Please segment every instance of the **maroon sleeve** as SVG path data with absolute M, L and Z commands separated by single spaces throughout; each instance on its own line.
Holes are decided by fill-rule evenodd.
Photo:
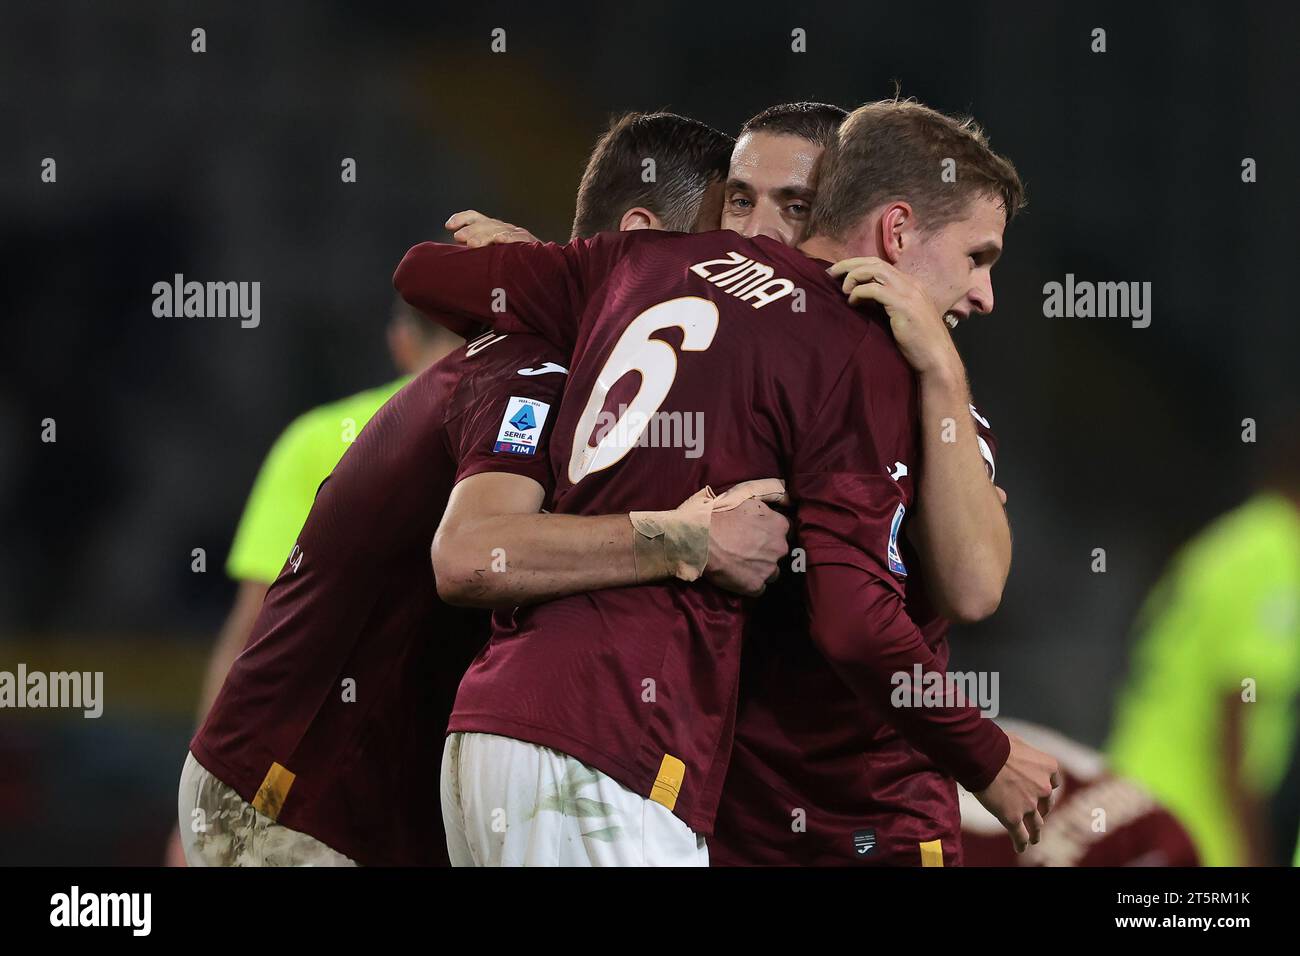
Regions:
M 896 545 L 912 478 L 893 479 L 906 473 L 896 463 L 916 465 L 920 456 L 916 434 L 915 384 L 910 375 L 899 378 L 897 356 L 881 353 L 894 345 L 878 335 L 869 335 L 855 353 L 796 452 L 791 483 L 800 541 L 806 552 L 812 635 L 820 650 L 844 681 L 878 713 L 886 714 L 912 745 L 974 793 L 987 788 L 1006 761 L 1010 747 L 1008 738 L 992 720 L 983 719 L 976 708 L 951 702 L 948 706 L 894 707 L 891 702 L 903 674 L 909 688 L 918 665 L 923 675 L 940 670 L 935 657 L 904 608 L 901 578 L 907 575 Z
M 543 488 L 548 499 L 553 489 L 553 477 L 549 461 L 548 445 L 567 375 L 558 371 L 538 375 L 479 375 L 462 386 L 478 389 L 455 420 L 448 423 L 448 433 L 458 460 L 456 483 L 474 474 L 489 472 L 517 474 L 535 479 Z M 530 406 L 537 433 L 532 443 L 512 440 L 506 430 L 517 429 L 510 421 L 525 403 Z M 535 368 L 543 366 L 558 354 L 547 352 L 532 363 Z
M 585 297 L 580 286 L 583 246 L 580 241 L 564 246 L 548 243 L 497 244 L 476 248 L 429 242 L 420 243 L 407 252 L 394 274 L 394 286 L 408 304 L 466 338 L 484 323 L 503 333 L 527 332 L 539 335 L 566 351 L 572 346 L 581 305 Z
M 408 304 L 466 338 L 486 323 L 499 333 L 535 333 L 570 356 L 590 291 L 602 282 L 627 245 L 633 233 L 601 234 L 590 240 L 576 239 L 566 244 L 544 243 L 497 244 L 476 248 L 429 242 L 418 244 L 407 252 L 394 274 L 394 287 Z

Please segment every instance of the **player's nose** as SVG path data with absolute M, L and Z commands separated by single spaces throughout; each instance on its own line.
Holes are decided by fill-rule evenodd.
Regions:
M 992 313 L 994 306 L 994 297 L 991 279 L 984 279 L 971 290 L 969 297 L 973 310 L 986 315 Z
M 761 204 L 750 218 L 748 236 L 764 236 L 785 244 L 791 244 L 791 238 L 788 226 L 778 210 Z

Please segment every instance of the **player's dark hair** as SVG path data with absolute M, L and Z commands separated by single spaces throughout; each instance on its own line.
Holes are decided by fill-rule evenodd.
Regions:
M 667 230 L 690 231 L 695 225 L 706 189 L 713 181 L 725 180 L 735 139 L 696 120 L 665 112 L 649 113 L 630 112 L 615 118 L 597 141 L 583 175 L 578 192 L 572 238 L 588 237 L 601 231 L 616 231 L 626 210 L 644 206 L 661 220 Z
M 809 102 L 795 102 L 771 106 L 747 120 L 741 130 L 741 135 L 762 131 L 774 134 L 797 136 L 826 148 L 833 142 L 840 125 L 848 115 L 848 111 L 832 104 Z
M 1009 222 L 1025 204 L 1024 187 L 1012 162 L 992 150 L 982 129 L 969 117 L 955 118 L 914 101 L 896 98 L 863 105 L 850 113 L 821 158 L 818 199 L 808 234 L 842 238 L 871 211 L 890 201 L 901 200 L 912 204 L 923 230 L 932 231 L 963 217 L 975 197 L 986 196 L 1000 201 Z

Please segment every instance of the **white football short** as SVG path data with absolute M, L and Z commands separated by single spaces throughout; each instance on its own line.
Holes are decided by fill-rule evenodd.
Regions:
M 608 776 L 563 753 L 516 739 L 482 733 L 451 733 L 445 742 L 441 776 L 441 804 L 452 866 L 709 866 L 706 842 L 664 806 L 628 790 Z
M 356 866 L 355 862 L 310 835 L 285 827 L 260 812 L 200 764 L 189 752 L 181 776 L 178 798 L 179 831 L 186 862 L 189 867 Z

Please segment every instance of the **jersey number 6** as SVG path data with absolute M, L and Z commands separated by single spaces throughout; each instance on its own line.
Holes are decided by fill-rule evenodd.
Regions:
M 591 472 L 608 468 L 621 460 L 638 441 L 650 421 L 668 395 L 677 374 L 677 353 L 666 341 L 649 338 L 657 331 L 677 327 L 683 331 L 681 351 L 703 351 L 709 348 L 717 330 L 719 318 L 716 305 L 707 299 L 689 296 L 673 299 L 653 306 L 639 314 L 624 330 L 597 376 L 595 384 L 576 427 L 568 470 L 569 479 L 574 485 Z M 595 446 L 589 445 L 609 391 L 626 373 L 640 371 L 641 383 L 636 395 L 624 408 L 618 410 L 618 417 Z

